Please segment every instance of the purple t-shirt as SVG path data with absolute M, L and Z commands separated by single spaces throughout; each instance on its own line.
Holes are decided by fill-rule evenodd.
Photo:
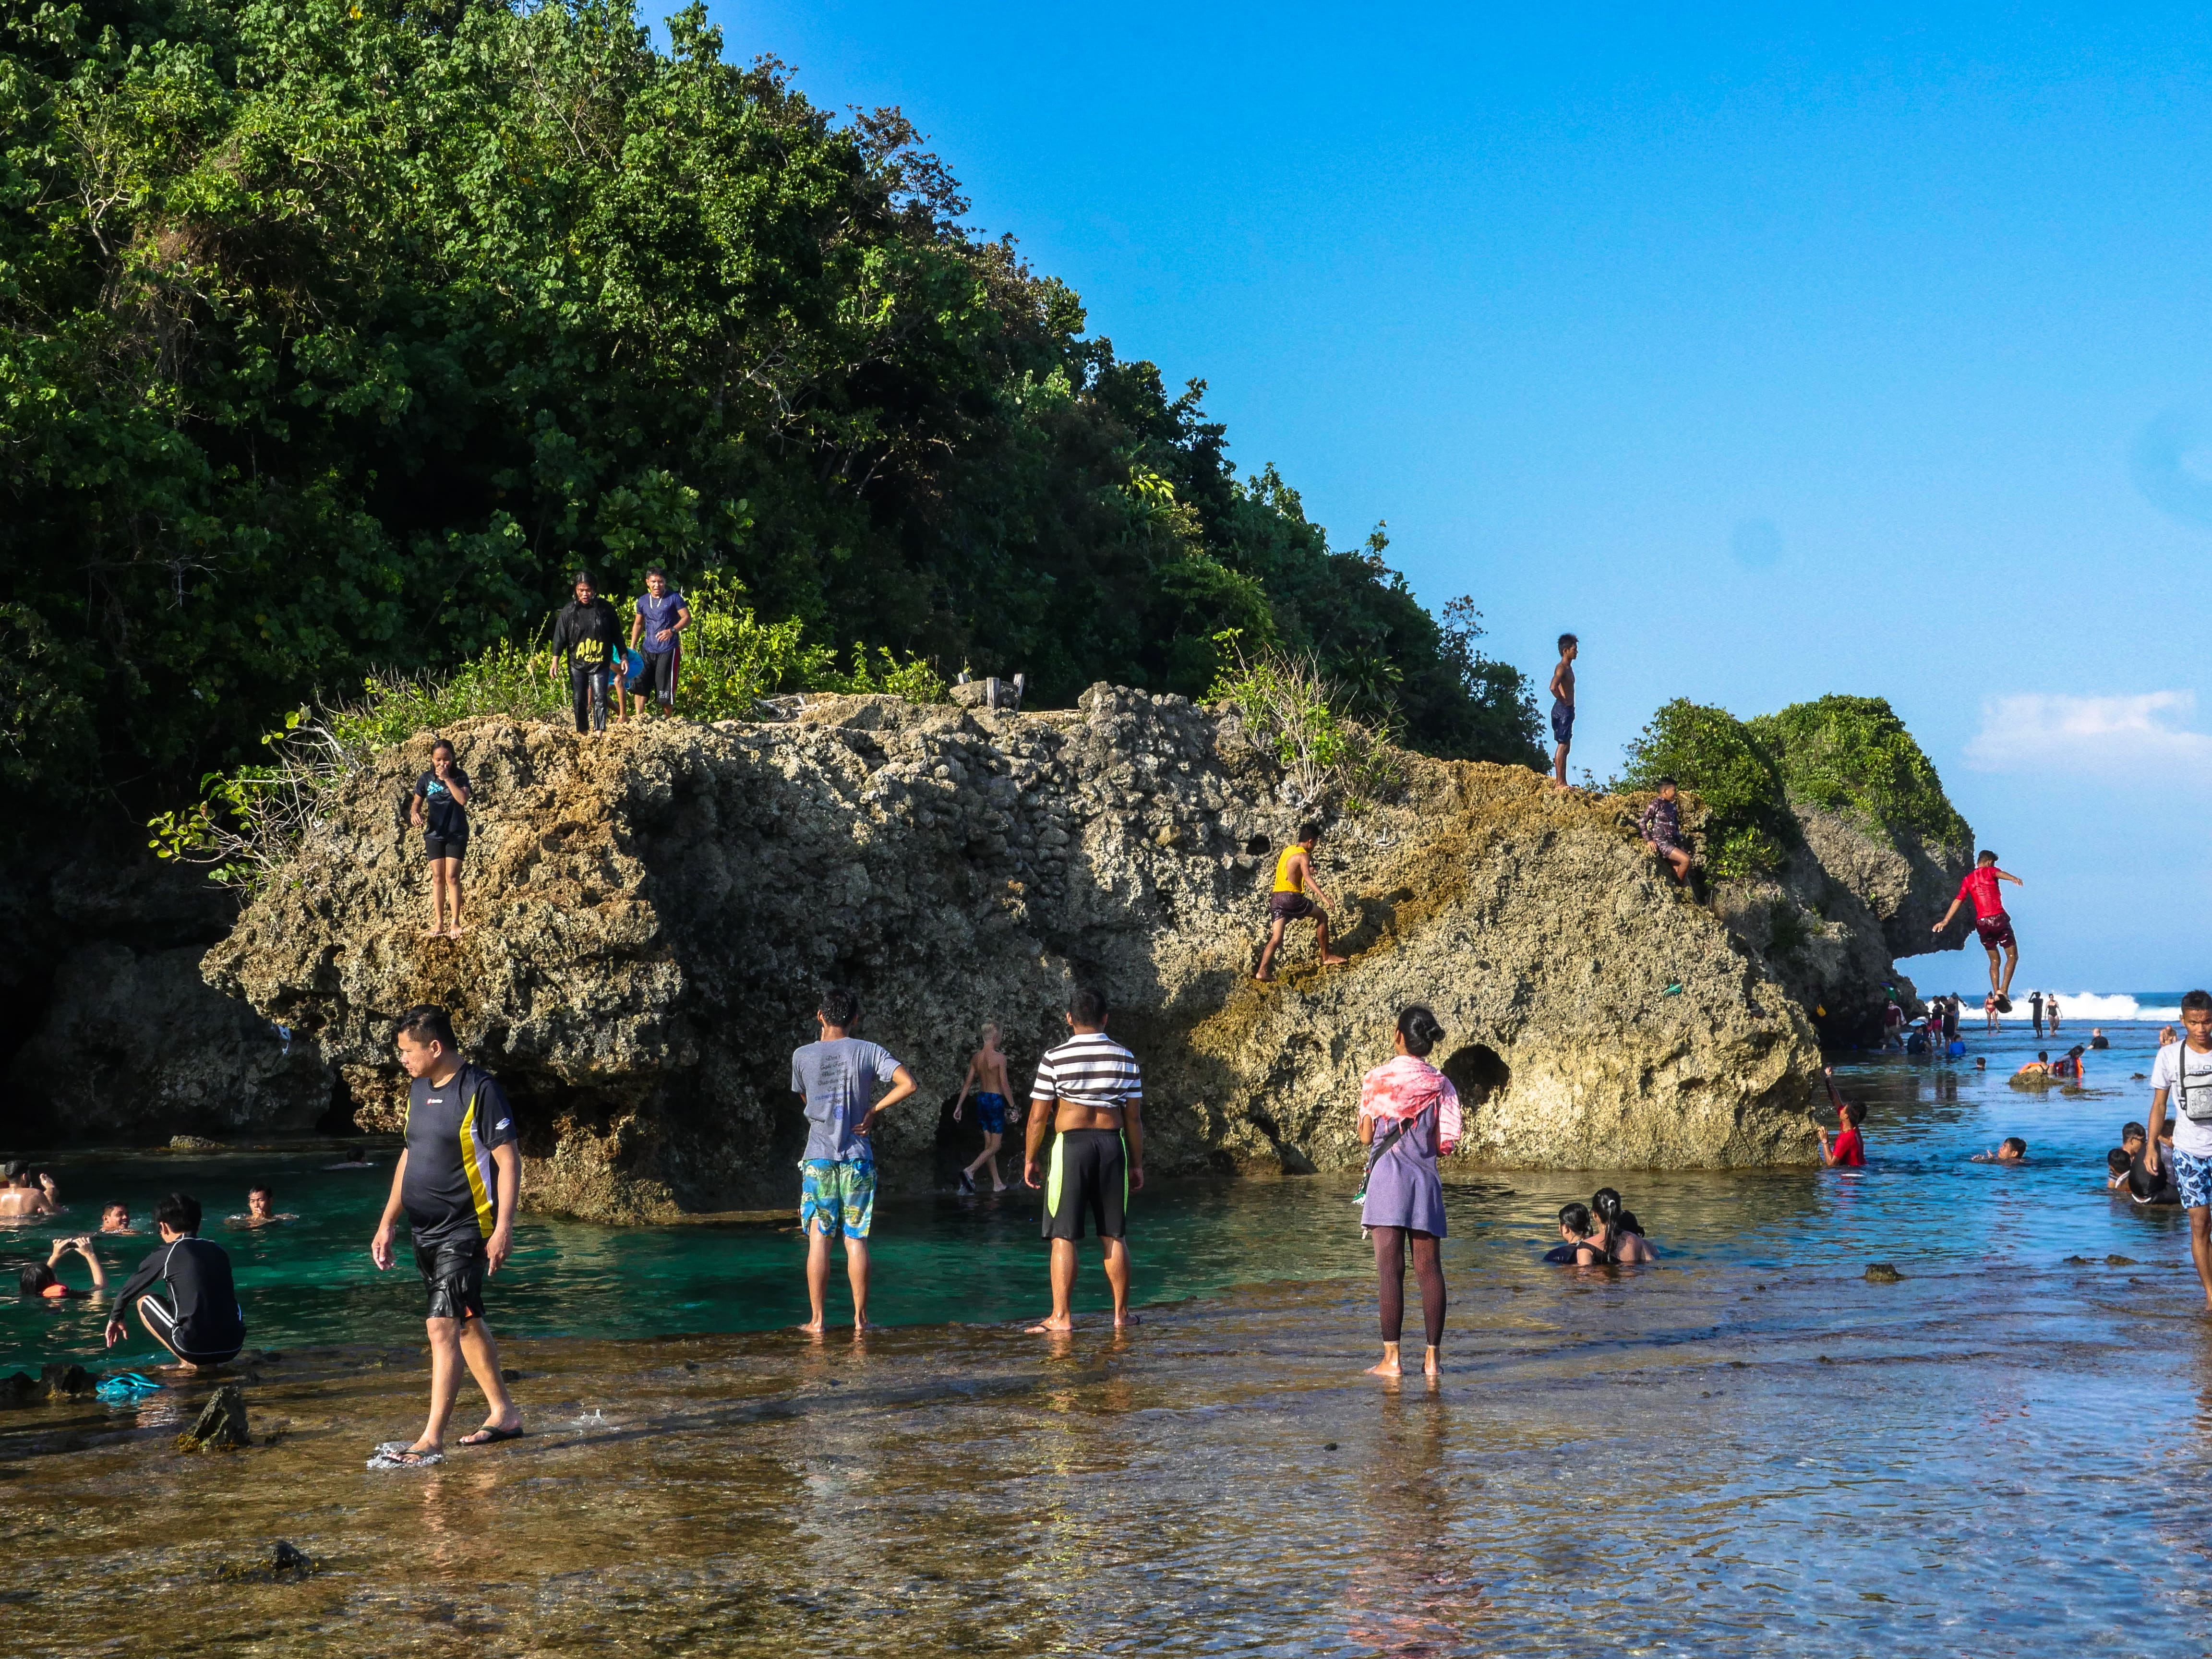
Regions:
M 657 639 L 661 629 L 673 629 L 677 611 L 686 605 L 682 594 L 672 590 L 657 598 L 648 592 L 636 600 L 636 612 L 644 623 L 640 641 L 641 649 L 651 654 L 665 654 L 677 647 L 679 636 L 672 632 L 665 641 Z

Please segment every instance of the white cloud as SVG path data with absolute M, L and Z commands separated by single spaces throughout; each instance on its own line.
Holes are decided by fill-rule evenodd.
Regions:
M 1985 700 L 1982 728 L 1966 746 L 1970 763 L 1984 771 L 2018 771 L 2057 767 L 2081 769 L 2135 771 L 2212 760 L 2212 736 L 2185 728 L 2197 704 L 2194 692 L 2174 690 L 2109 697 L 2027 693 Z

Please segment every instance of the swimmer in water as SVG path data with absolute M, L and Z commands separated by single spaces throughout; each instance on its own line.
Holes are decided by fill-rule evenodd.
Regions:
M 126 1206 L 118 1202 L 107 1204 L 102 1210 L 100 1232 L 105 1235 L 129 1235 L 134 1232 L 130 1224 L 130 1214 Z
M 2035 1060 L 2025 1064 L 2014 1073 L 2014 1077 L 2042 1077 L 2050 1075 L 2051 1071 L 2047 1051 L 2039 1051 Z
M 1861 1127 L 1867 1112 L 1863 1103 L 1844 1101 L 1835 1086 L 1832 1066 L 1823 1068 L 1823 1079 L 1840 1124 L 1832 1146 L 1826 1128 L 1816 1126 L 1824 1167 L 1863 1167 L 1866 1162 Z
M 2027 1151 L 2026 1141 L 2019 1137 L 2007 1137 L 1994 1153 L 1975 1154 L 1970 1162 L 2016 1164 L 2026 1161 Z
M 94 1297 L 106 1289 L 106 1280 L 103 1267 L 93 1249 L 90 1237 L 55 1239 L 46 1264 L 23 1267 L 19 1276 L 22 1295 L 53 1301 Z M 90 1268 L 94 1288 L 88 1291 L 62 1285 L 54 1269 L 65 1255 L 72 1252 L 82 1257 Z
M 982 1150 L 959 1174 L 959 1188 L 964 1194 L 975 1193 L 975 1171 L 988 1164 L 994 1193 L 1006 1190 L 997 1162 L 1006 1127 L 1018 1117 L 1011 1114 L 1006 1060 L 1000 1045 L 1002 1036 L 996 1024 L 985 1024 L 981 1031 L 981 1047 L 972 1056 L 951 1115 L 956 1123 L 972 1090 L 975 1097 L 977 1120 L 985 1134 Z
M 2080 1081 L 2086 1076 L 2083 1060 L 2085 1050 L 2081 1045 L 2075 1045 L 2066 1054 L 2051 1066 L 2051 1076 Z
M 0 1170 L 0 1219 L 33 1218 L 55 1212 L 59 1206 L 50 1176 L 38 1178 L 21 1163 L 12 1163 Z
M 276 1223 L 292 1222 L 299 1218 L 295 1212 L 273 1212 L 273 1193 L 268 1186 L 258 1184 L 249 1188 L 247 1212 L 227 1217 L 228 1224 L 257 1227 Z
M 1613 1256 L 1596 1237 L 1596 1225 L 1589 1207 L 1580 1203 L 1571 1203 L 1561 1207 L 1557 1217 L 1561 1243 L 1553 1247 L 1542 1259 L 1548 1264 L 1592 1267 L 1612 1265 Z
M 373 1169 L 374 1165 L 365 1148 L 356 1146 L 349 1149 L 345 1158 L 338 1163 L 323 1166 L 324 1170 L 331 1171 Z
M 1597 1224 L 1596 1240 L 1615 1261 L 1624 1264 L 1644 1263 L 1656 1259 L 1656 1253 L 1644 1237 L 1640 1224 L 1633 1212 L 1624 1209 L 1620 1194 L 1610 1187 L 1600 1188 L 1591 1198 L 1589 1207 Z

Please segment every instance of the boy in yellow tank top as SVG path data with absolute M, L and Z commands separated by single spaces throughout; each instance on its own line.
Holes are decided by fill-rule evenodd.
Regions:
M 1269 902 L 1272 925 L 1255 976 L 1256 982 L 1269 982 L 1271 964 L 1290 921 L 1310 915 L 1316 920 L 1317 945 L 1322 965 L 1342 965 L 1349 958 L 1329 952 L 1328 923 L 1321 908 L 1330 902 L 1315 878 L 1310 854 L 1321 833 L 1318 826 L 1310 823 L 1300 826 L 1296 842 L 1284 850 L 1279 859 Z

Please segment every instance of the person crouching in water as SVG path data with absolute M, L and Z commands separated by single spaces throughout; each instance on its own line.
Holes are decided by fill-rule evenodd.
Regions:
M 1357 1122 L 1358 1139 L 1370 1149 L 1360 1220 L 1373 1236 L 1378 1277 L 1382 1357 L 1369 1374 L 1394 1377 L 1402 1374 L 1400 1344 L 1404 1308 L 1404 1266 L 1408 1243 L 1422 1298 L 1425 1340 L 1425 1375 L 1440 1375 L 1439 1352 L 1447 1303 L 1439 1248 L 1447 1228 L 1437 1159 L 1455 1149 L 1462 1133 L 1463 1120 L 1455 1086 L 1425 1059 L 1445 1033 L 1431 1008 L 1414 1004 L 1401 1011 L 1394 1037 L 1395 1057 L 1364 1074 Z
M 1620 1194 L 1611 1188 L 1601 1188 L 1593 1195 L 1589 1207 L 1597 1223 L 1596 1242 L 1609 1253 L 1613 1261 L 1625 1265 L 1647 1262 L 1656 1259 L 1656 1253 L 1644 1237 L 1641 1226 L 1633 1212 L 1625 1209 Z

